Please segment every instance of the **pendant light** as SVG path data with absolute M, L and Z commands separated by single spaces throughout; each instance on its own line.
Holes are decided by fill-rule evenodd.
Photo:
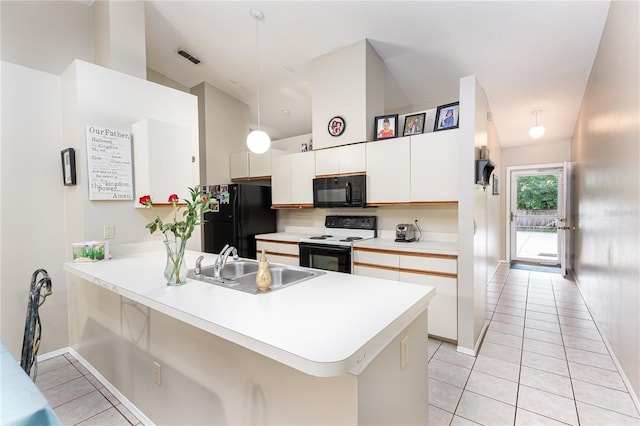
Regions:
M 261 130 L 260 123 L 260 79 L 259 44 L 258 29 L 259 21 L 264 18 L 264 13 L 258 9 L 251 9 L 250 14 L 256 21 L 256 53 L 257 95 L 258 113 L 257 124 L 258 129 L 251 132 L 248 134 L 246 142 L 247 146 L 251 152 L 258 154 L 265 153 L 269 148 L 271 144 L 271 140 L 267 133 Z
M 543 136 L 545 132 L 545 127 L 539 124 L 538 123 L 538 115 L 543 111 L 539 110 L 535 110 L 531 112 L 536 115 L 536 122 L 535 126 L 531 127 L 529 131 L 529 135 L 530 137 L 535 139 L 539 138 Z

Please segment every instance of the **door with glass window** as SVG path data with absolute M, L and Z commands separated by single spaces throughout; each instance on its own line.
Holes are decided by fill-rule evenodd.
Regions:
M 566 225 L 565 170 L 563 166 L 516 169 L 510 171 L 510 258 L 512 262 L 518 262 L 561 267 L 564 275 L 566 269 L 565 260 L 566 237 L 565 232 L 569 229 Z

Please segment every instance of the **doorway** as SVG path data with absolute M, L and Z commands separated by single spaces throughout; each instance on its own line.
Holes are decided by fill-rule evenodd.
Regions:
M 509 178 L 509 196 L 507 204 L 508 226 L 509 224 L 508 239 L 510 262 L 534 265 L 559 267 L 562 273 L 566 275 L 567 265 L 568 235 L 569 229 L 566 218 L 567 206 L 567 167 L 564 163 L 547 165 L 516 167 L 508 168 Z

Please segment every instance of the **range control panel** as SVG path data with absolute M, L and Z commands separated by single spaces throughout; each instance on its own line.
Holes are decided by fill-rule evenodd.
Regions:
M 369 230 L 376 230 L 376 216 L 352 216 L 330 215 L 325 217 L 325 227 L 328 228 L 356 229 Z

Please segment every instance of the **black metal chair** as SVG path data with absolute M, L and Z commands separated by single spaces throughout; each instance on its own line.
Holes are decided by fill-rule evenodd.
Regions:
M 21 360 L 20 364 L 26 373 L 35 381 L 37 374 L 37 361 L 36 357 L 39 349 L 42 329 L 39 313 L 39 308 L 44 302 L 47 296 L 52 295 L 52 285 L 51 280 L 46 270 L 42 269 L 38 269 L 32 275 L 28 300 L 27 312 L 24 331 Z M 44 294 L 40 295 L 43 287 L 45 288 Z

